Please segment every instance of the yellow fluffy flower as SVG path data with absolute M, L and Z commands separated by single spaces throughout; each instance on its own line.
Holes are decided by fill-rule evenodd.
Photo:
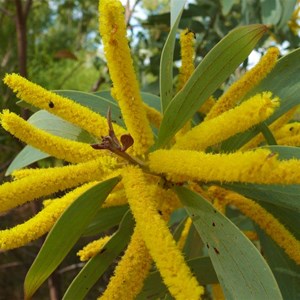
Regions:
M 188 29 L 183 30 L 180 35 L 181 57 L 181 66 L 179 70 L 179 74 L 177 90 L 180 90 L 188 80 L 194 71 L 195 68 L 194 63 L 195 49 L 194 51 L 195 39 L 195 34 L 191 31 Z
M 39 108 L 44 109 L 51 113 L 60 117 L 84 129 L 93 135 L 99 137 L 107 135 L 108 130 L 107 121 L 104 117 L 77 103 L 67 98 L 46 90 L 40 86 L 27 80 L 23 77 L 17 74 L 7 74 L 4 79 L 4 83 L 8 85 L 15 92 L 19 98 Z M 126 131 L 115 124 L 114 128 L 118 136 Z
M 66 139 L 61 137 L 55 136 L 40 129 L 32 125 L 24 120 L 20 117 L 13 113 L 8 111 L 9 110 L 4 110 L 2 114 L 0 114 L 0 122 L 2 127 L 19 139 L 27 144 L 32 146 L 57 158 L 62 159 L 69 162 L 76 163 L 86 161 L 97 158 L 97 157 L 109 154 L 105 151 L 99 151 L 95 150 L 88 144 L 83 143 Z
M 223 141 L 236 134 L 245 131 L 251 127 L 265 120 L 274 112 L 275 108 L 279 105 L 278 98 L 271 99 L 271 93 L 265 93 L 256 95 L 247 101 L 243 102 L 241 105 L 229 110 L 218 116 L 212 119 L 205 121 L 194 127 L 187 133 L 177 140 L 174 149 L 204 150 L 209 146 L 211 146 Z
M 12 182 L 3 183 L 0 187 L 0 213 L 22 204 L 40 197 L 50 195 L 56 192 L 77 186 L 84 183 L 96 180 L 101 180 L 106 174 L 111 173 L 112 169 L 115 165 L 115 160 L 110 157 L 100 157 L 98 159 L 75 165 L 45 169 L 41 169 L 32 175 Z
M 212 108 L 208 114 L 207 113 L 206 119 L 211 119 L 234 107 L 236 103 L 240 100 L 256 85 L 264 78 L 266 77 L 268 73 L 272 70 L 276 63 L 279 52 L 278 48 L 272 47 L 266 53 L 261 59 L 257 65 L 247 72 L 238 80 L 230 86 L 226 92 L 219 98 L 217 102 Z
M 154 152 L 149 155 L 149 166 L 152 171 L 162 174 L 166 174 L 170 180 L 177 182 L 184 182 L 189 180 L 209 182 L 210 181 L 232 182 L 265 183 L 271 183 L 271 180 L 276 181 L 276 176 L 269 176 L 279 164 L 275 156 L 268 150 L 259 149 L 255 151 L 242 152 L 238 152 L 227 154 L 215 154 L 186 150 L 159 150 Z M 283 169 L 277 172 L 284 174 L 284 167 Z M 279 178 L 284 180 L 284 178 Z
M 203 289 L 192 275 L 189 269 L 185 263 L 184 259 L 163 219 L 157 211 L 157 204 L 153 195 L 155 195 L 155 188 L 148 185 L 141 170 L 137 168 L 129 167 L 124 169 L 122 182 L 123 182 L 130 206 L 137 223 L 137 228 L 140 232 L 150 253 L 160 272 L 164 281 L 173 297 L 180 300 L 191 299 L 198 300 L 203 293 Z
M 105 236 L 101 238 L 92 242 L 91 242 L 84 247 L 84 248 L 77 252 L 77 254 L 80 258 L 81 261 L 86 261 L 93 257 L 97 254 L 99 253 L 106 243 L 110 240 L 111 236 Z
M 29 220 L 10 229 L 0 230 L 0 250 L 7 250 L 16 248 L 24 246 L 30 242 L 39 238 L 45 234 L 50 231 L 56 221 L 67 207 L 71 203 L 84 192 L 92 187 L 95 183 L 92 182 L 75 189 L 67 194 L 61 198 L 51 200 L 49 204 L 45 208 L 39 212 Z
M 137 229 L 135 229 L 130 242 L 121 260 L 115 270 L 113 277 L 111 278 L 106 290 L 105 291 L 102 296 L 97 299 L 104 300 L 118 300 L 123 299 L 132 300 L 136 297 L 143 287 L 143 283 L 150 269 L 151 264 L 152 260 L 147 248 L 141 235 Z
M 114 97 L 118 102 L 121 109 L 124 121 L 128 130 L 135 141 L 134 146 L 135 151 L 139 154 L 144 154 L 154 142 L 153 136 L 149 122 L 147 118 L 145 109 L 143 105 L 139 90 L 138 82 L 136 77 L 126 34 L 126 26 L 123 13 L 124 9 L 122 5 L 119 1 L 111 0 L 101 0 L 99 6 L 99 28 L 104 46 L 105 53 L 111 78 L 113 83 L 113 93 Z

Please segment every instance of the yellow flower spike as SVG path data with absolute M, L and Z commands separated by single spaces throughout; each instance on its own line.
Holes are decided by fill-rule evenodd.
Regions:
M 183 30 L 180 35 L 180 40 L 181 62 L 181 66 L 179 70 L 179 74 L 178 81 L 177 90 L 180 91 L 188 80 L 194 71 L 195 70 L 194 61 L 195 52 L 194 48 L 195 42 L 195 33 L 194 33 L 188 29 Z M 178 131 L 175 137 L 177 141 L 178 137 L 179 138 L 191 129 L 191 122 L 189 121 Z
M 177 243 L 179 249 L 181 250 L 183 249 L 186 242 L 187 237 L 190 230 L 192 223 L 192 219 L 188 217 L 186 221 L 182 232 L 180 238 Z
M 157 210 L 157 204 L 155 196 L 155 190 L 156 186 L 152 186 L 148 184 L 141 170 L 133 167 L 124 168 L 122 180 L 131 210 L 136 220 L 137 228 L 141 233 L 143 239 L 163 279 L 171 294 L 175 299 L 182 300 L 199 300 L 204 291 L 193 276 L 186 264 L 183 257 L 176 244 L 165 222 Z
M 225 191 L 223 200 L 227 205 L 231 204 L 240 210 L 243 214 L 251 219 L 262 229 L 282 248 L 283 248 L 287 255 L 299 265 L 300 265 L 300 241 L 295 238 L 277 219 L 266 210 L 257 203 L 252 200 L 245 197 L 239 194 L 229 191 Z
M 109 176 L 113 177 L 112 169 L 116 164 L 115 160 L 110 157 L 100 157 L 98 159 L 75 165 L 45 169 L 40 169 L 34 172 L 33 175 L 25 177 L 19 180 L 5 183 L 0 186 L 0 212 L 5 211 L 17 206 L 38 198 L 42 196 L 46 196 L 54 193 L 60 191 L 77 186 L 84 183 L 96 180 L 101 180 L 105 176 Z
M 248 239 L 252 241 L 256 241 L 258 240 L 258 236 L 256 232 L 254 231 L 243 231 L 243 232 Z
M 106 243 L 110 240 L 111 236 L 105 236 L 88 244 L 81 250 L 78 251 L 76 255 L 80 257 L 80 261 L 86 261 L 93 257 L 97 254 L 99 253 Z
M 212 108 L 216 103 L 216 101 L 214 97 L 212 96 L 210 96 L 198 110 L 198 112 L 202 113 L 203 114 L 207 115 Z
M 4 83 L 8 85 L 13 91 L 17 93 L 17 97 L 39 108 L 44 109 L 51 113 L 60 117 L 82 128 L 97 137 L 106 136 L 108 133 L 108 127 L 106 118 L 105 118 L 85 107 L 65 97 L 63 97 L 47 90 L 36 84 L 29 81 L 23 77 L 17 74 L 7 74 L 4 79 Z M 117 137 L 126 132 L 125 130 L 114 123 L 114 127 Z
M 51 134 L 32 125 L 17 115 L 5 109 L 1 115 L 0 113 L 0 122 L 3 128 L 25 143 L 34 147 L 55 157 L 69 162 L 76 163 L 86 161 L 97 158 L 97 157 L 106 155 L 109 153 L 105 150 L 95 150 L 88 144 L 70 140 L 57 136 Z
M 45 234 L 50 231 L 56 221 L 68 206 L 83 193 L 97 183 L 93 182 L 82 186 L 70 192 L 61 198 L 53 200 L 47 200 L 47 204 L 45 208 L 39 212 L 29 220 L 10 229 L 0 230 L 0 250 L 8 250 L 24 246 L 30 242 L 39 238 Z
M 269 129 L 273 132 L 275 132 L 288 122 L 290 120 L 291 120 L 297 109 L 297 106 L 295 106 L 284 114 L 271 124 L 269 125 Z M 260 133 L 239 149 L 245 151 L 246 150 L 257 147 L 259 144 L 265 140 L 264 136 Z
M 194 47 L 195 45 L 195 33 L 194 33 L 188 29 L 183 30 L 180 35 L 181 57 L 181 66 L 179 70 L 179 76 L 177 89 L 178 91 L 182 89 L 182 88 L 188 80 L 194 71 L 195 69 L 194 61 L 195 51 Z
M 135 229 L 130 242 L 122 258 L 118 264 L 115 270 L 113 277 L 111 278 L 106 290 L 98 299 L 105 300 L 119 300 L 123 299 L 130 300 L 134 300 L 141 290 L 142 290 L 144 281 L 147 276 L 150 269 L 152 260 L 147 248 L 143 240 L 139 231 Z
M 128 130 L 132 136 L 135 142 L 133 147 L 137 154 L 144 154 L 154 142 L 152 131 L 146 115 L 145 109 L 143 105 L 139 90 L 138 82 L 135 73 L 126 35 L 126 26 L 124 18 L 124 9 L 121 3 L 117 0 L 101 0 L 99 4 L 99 29 L 101 34 L 110 75 L 114 86 L 112 92 L 115 98 L 118 102 L 121 109 L 124 121 Z
M 119 190 L 121 191 L 116 191 L 111 193 L 107 198 L 103 204 L 102 207 L 107 207 L 118 206 L 128 204 L 128 202 L 126 197 L 125 192 L 124 190 Z
M 147 117 L 150 123 L 154 125 L 155 128 L 159 128 L 162 120 L 162 116 L 160 112 L 159 112 L 155 109 L 147 105 L 144 105 L 144 109 L 145 107 Z
M 271 47 L 261 59 L 257 65 L 243 75 L 239 80 L 232 84 L 224 94 L 219 98 L 217 102 L 206 116 L 206 120 L 212 119 L 235 106 L 238 101 L 243 97 L 256 85 L 263 79 L 267 76 L 276 64 L 278 55 L 279 55 L 279 51 L 276 47 Z
M 293 136 L 282 138 L 278 140 L 277 139 L 277 144 L 280 145 L 290 146 L 299 147 L 300 145 L 300 133 L 299 135 Z
M 267 119 L 274 111 L 279 104 L 278 97 L 272 100 L 270 91 L 264 93 L 255 95 L 255 96 L 244 102 L 241 105 L 229 110 L 218 116 L 212 119 L 205 121 L 194 127 L 190 131 L 180 138 L 179 138 L 174 146 L 174 149 L 204 150 L 209 146 L 211 146 L 223 141 L 236 134 L 245 131 L 251 127 Z
M 259 150 L 244 152 L 238 152 L 227 154 L 216 154 L 206 153 L 188 150 L 159 150 L 154 152 L 149 155 L 149 166 L 151 171 L 158 173 L 166 174 L 168 178 L 175 182 L 194 181 L 202 181 L 207 182 L 211 181 L 232 182 L 265 183 L 285 183 L 288 181 L 295 181 L 300 180 L 297 176 L 296 172 L 290 175 L 286 178 L 283 176 L 292 173 L 286 169 L 285 162 L 279 162 L 274 154 L 265 149 L 257 149 Z M 294 165 L 298 169 L 297 161 L 288 166 Z M 280 164 L 282 164 L 282 168 L 279 169 Z M 271 173 L 277 174 L 274 177 Z
M 300 123 L 298 122 L 293 122 L 285 125 L 275 131 L 274 136 L 276 139 L 280 139 L 285 138 L 296 136 L 300 134 Z

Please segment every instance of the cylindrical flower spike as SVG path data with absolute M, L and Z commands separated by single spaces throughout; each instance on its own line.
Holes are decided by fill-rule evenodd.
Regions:
M 264 78 L 266 77 L 268 73 L 272 70 L 276 63 L 279 52 L 278 48 L 273 47 L 268 49 L 266 53 L 261 59 L 258 64 L 246 73 L 237 81 L 229 87 L 227 91 L 220 97 L 215 105 L 206 116 L 206 120 L 211 119 L 234 107 L 236 103 L 240 100 L 256 85 Z
M 293 123 L 289 123 L 283 126 L 279 129 L 275 131 L 274 135 L 276 139 L 280 139 L 297 136 L 298 135 L 300 135 L 300 123 L 298 122 L 291 122 Z
M 271 173 L 279 166 L 279 162 L 274 154 L 268 150 L 260 149 L 259 150 L 246 152 L 239 152 L 228 154 L 213 154 L 187 150 L 159 150 L 150 154 L 149 159 L 149 166 L 151 171 L 158 173 L 166 174 L 168 178 L 175 182 L 194 181 L 202 181 L 207 182 L 211 181 L 232 182 L 272 183 L 272 180 L 281 182 L 279 179 L 274 178 Z M 281 178 L 283 184 L 285 179 Z
M 88 144 L 70 140 L 57 136 L 51 134 L 32 125 L 13 113 L 5 109 L 1 115 L 0 113 L 0 122 L 3 128 L 25 143 L 32 146 L 57 158 L 73 163 L 77 163 L 90 160 L 108 154 L 107 150 L 99 151 L 95 150 Z
M 153 134 L 148 120 L 146 114 L 139 91 L 138 82 L 135 73 L 126 35 L 126 26 L 124 18 L 124 9 L 121 3 L 117 0 L 101 0 L 99 6 L 99 12 L 100 16 L 99 23 L 99 27 L 104 47 L 105 54 L 107 61 L 111 78 L 113 83 L 113 92 L 114 98 L 118 101 L 127 129 L 132 136 L 135 142 L 133 146 L 136 154 L 144 154 L 154 142 L 153 138 Z
M 34 175 L 28 176 L 16 181 L 11 182 L 7 182 L 0 186 L 0 212 L 2 212 L 10 209 L 43 196 L 51 195 L 53 193 L 77 186 L 84 183 L 96 180 L 101 180 L 105 175 L 113 173 L 112 168 L 116 165 L 116 161 L 110 157 L 100 157 L 98 159 L 75 165 L 38 170 Z
M 252 200 L 245 197 L 236 193 L 229 191 L 216 187 L 212 187 L 211 192 L 218 195 L 223 197 L 219 200 L 228 204 L 232 204 L 236 207 L 245 215 L 254 221 L 262 229 L 282 248 L 283 248 L 287 255 L 299 265 L 300 265 L 300 241 L 295 238 L 277 219 L 266 210 L 257 203 Z
M 84 247 L 84 248 L 77 252 L 77 256 L 79 256 L 81 261 L 86 261 L 93 257 L 101 251 L 106 243 L 110 240 L 111 236 L 105 236 L 97 240 L 91 242 Z
M 105 300 L 118 300 L 122 299 L 131 300 L 135 299 L 138 294 L 141 290 L 143 286 L 144 281 L 149 272 L 152 260 L 147 248 L 141 236 L 140 232 L 136 228 L 131 238 L 131 240 L 123 256 L 115 270 L 113 277 L 111 278 L 106 290 L 98 299 Z
M 17 93 L 17 97 L 39 108 L 44 109 L 51 113 L 60 117 L 82 128 L 97 137 L 106 136 L 108 133 L 108 127 L 106 118 L 103 117 L 89 109 L 65 97 L 63 97 L 47 90 L 36 84 L 29 81 L 23 77 L 17 74 L 7 74 L 4 79 L 4 83 L 8 85 L 13 91 Z M 126 132 L 125 130 L 114 123 L 114 127 L 117 137 Z
M 188 235 L 189 232 L 192 224 L 192 220 L 191 218 L 187 218 L 187 219 L 184 226 L 183 230 L 180 236 L 180 238 L 177 243 L 178 247 L 178 248 L 182 250 L 183 249 L 187 239 Z
M 180 35 L 181 62 L 181 66 L 179 70 L 179 74 L 177 90 L 181 90 L 182 88 L 188 80 L 194 71 L 195 69 L 194 61 L 195 51 L 194 47 L 195 45 L 195 33 L 188 29 L 183 30 Z
M 96 183 L 89 183 L 70 192 L 61 198 L 52 200 L 46 207 L 29 220 L 10 229 L 0 230 L 0 250 L 7 250 L 16 248 L 24 246 L 30 242 L 39 238 L 45 234 L 50 231 L 56 221 L 67 207 L 71 203 L 87 190 L 92 187 Z
M 141 170 L 133 167 L 124 168 L 122 181 L 124 185 L 130 207 L 136 220 L 137 228 L 141 233 L 143 239 L 164 281 L 173 297 L 179 300 L 199 300 L 202 293 L 203 289 L 192 275 L 168 228 L 166 223 L 157 210 L 157 202 L 155 198 L 155 190 L 156 186 L 152 186 L 147 183 Z
M 274 111 L 279 104 L 278 98 L 271 99 L 271 92 L 266 92 L 264 93 L 255 95 L 255 96 L 244 102 L 241 105 L 229 110 L 214 118 L 203 122 L 196 126 L 182 137 L 178 139 L 174 147 L 176 149 L 199 150 L 204 150 L 209 146 L 211 146 L 223 141 L 236 134 L 245 131 L 251 127 L 267 119 Z

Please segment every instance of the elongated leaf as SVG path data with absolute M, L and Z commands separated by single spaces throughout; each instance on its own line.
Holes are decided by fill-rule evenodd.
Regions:
M 119 224 L 122 219 L 124 215 L 128 210 L 129 209 L 128 205 L 123 205 L 121 206 L 102 208 L 99 210 L 94 218 L 90 223 L 87 228 L 85 228 L 83 235 L 86 236 L 99 234 L 99 232 L 102 232 L 114 226 Z
M 160 65 L 160 91 L 162 112 L 164 113 L 168 104 L 169 104 L 172 98 L 173 94 L 173 59 L 175 43 L 176 35 L 178 27 L 182 12 L 184 7 L 185 1 L 180 1 L 180 5 L 176 9 L 173 5 L 173 11 L 171 11 L 171 20 L 176 20 L 171 22 L 172 26 L 162 51 Z
M 280 292 L 274 277 L 268 265 L 255 247 L 244 235 L 230 220 L 220 213 L 207 201 L 199 195 L 183 187 L 176 187 L 175 189 L 185 207 L 201 237 L 207 246 L 209 255 L 211 259 L 227 300 L 234 299 L 282 299 Z
M 290 19 L 295 8 L 295 6 L 297 2 L 297 0 L 290 0 L 288 1 L 284 0 L 280 0 L 282 9 L 281 18 L 279 23 L 277 26 L 278 29 L 282 28 L 283 26 L 287 25 L 287 24 Z
M 207 55 L 198 66 L 184 87 L 172 100 L 168 105 L 165 112 L 160 129 L 156 147 L 162 147 L 171 140 L 174 135 L 194 114 L 199 108 L 208 98 L 238 66 L 242 62 L 246 59 L 249 54 L 266 30 L 265 25 L 250 25 L 240 27 L 232 31 L 215 46 Z M 161 93 L 161 97 L 165 96 Z
M 92 142 L 92 139 L 88 140 L 88 134 L 80 128 L 44 110 L 40 110 L 32 115 L 27 121 L 36 127 L 46 131 L 47 132 L 57 136 L 72 140 L 76 140 L 84 142 Z M 49 157 L 49 154 L 43 152 L 37 149 L 30 146 L 25 146 L 18 154 L 14 159 L 7 170 L 5 175 L 10 175 L 14 170 L 23 168 L 35 162 L 44 158 Z
M 90 221 L 94 217 L 101 205 L 114 187 L 119 182 L 119 177 L 115 177 L 96 185 L 87 191 L 75 200 L 66 210 L 57 221 L 48 235 L 45 242 L 27 274 L 24 285 L 25 297 L 27 299 L 31 298 L 34 293 L 40 286 L 58 266 L 74 245 L 79 238 Z
M 228 184 L 224 185 L 224 187 L 234 191 L 249 198 L 253 200 L 265 202 L 270 203 L 283 207 L 292 209 L 300 213 L 300 185 L 290 185 L 286 186 L 278 185 L 266 185 L 250 184 L 234 183 L 232 184 Z
M 300 299 L 300 266 L 296 265 L 285 253 L 283 249 L 278 246 L 274 241 L 261 230 L 258 227 L 257 229 L 262 249 L 264 256 L 268 262 L 269 266 L 270 266 L 277 281 L 284 299 L 286 300 L 293 299 Z
M 87 93 L 78 91 L 68 90 L 57 90 L 56 93 L 62 96 L 69 98 L 82 105 L 88 107 L 93 111 L 105 117 L 106 117 L 109 106 L 111 108 L 112 120 L 119 125 L 124 127 L 124 123 L 120 109 L 115 101 L 111 98 L 103 97 L 97 93 Z
M 161 111 L 160 102 L 160 98 L 157 96 L 153 94 L 146 92 L 141 92 L 141 96 L 143 100 L 143 102 L 159 111 Z M 116 100 L 111 96 L 111 94 L 110 90 L 104 90 L 102 91 L 101 91 L 93 93 L 95 95 L 105 98 L 114 102 L 117 104 Z
M 218 283 L 218 279 L 211 262 L 210 258 L 206 256 L 207 257 L 199 257 L 192 259 L 186 261 L 193 273 L 201 284 L 205 285 L 208 284 Z M 159 271 L 155 271 L 150 274 L 145 281 L 143 289 L 139 295 L 137 296 L 137 300 L 152 299 L 161 299 L 167 291 L 167 289 L 163 282 L 161 277 Z
M 180 16 L 182 13 L 182 9 L 183 9 L 186 2 L 186 0 L 171 0 L 171 29 L 175 24 L 176 23 L 178 16 Z
M 298 63 L 300 60 L 300 49 L 297 49 L 280 59 L 271 73 L 244 97 L 244 100 L 249 98 L 254 95 L 266 91 L 271 91 L 276 96 L 280 97 L 280 107 L 276 109 L 273 115 L 264 122 L 268 125 L 271 124 L 290 109 L 299 104 L 300 84 L 299 78 L 300 74 L 300 64 Z M 222 149 L 226 152 L 237 150 L 261 131 L 256 127 L 246 132 L 239 134 L 222 143 Z
M 71 300 L 78 299 L 76 300 L 84 299 L 88 292 L 92 287 L 98 280 L 109 266 L 113 263 L 120 253 L 122 252 L 129 242 L 132 234 L 135 222 L 132 215 L 129 211 L 124 217 L 122 221 L 118 230 L 112 237 L 104 246 L 100 252 L 94 257 L 87 262 L 87 263 L 73 281 L 64 295 L 63 300 Z
M 262 247 L 262 250 L 276 278 L 282 293 L 283 297 L 287 300 L 294 299 L 298 299 L 300 295 L 300 266 L 290 259 L 280 247 L 268 236 L 262 231 L 257 228 Z M 291 233 L 300 241 L 300 213 L 292 210 L 281 207 L 276 206 L 276 205 L 264 202 L 259 203 L 280 221 Z
M 260 0 L 261 6 L 261 10 L 262 22 L 269 25 L 270 24 L 275 25 L 279 23 L 281 17 L 282 9 L 280 0 Z

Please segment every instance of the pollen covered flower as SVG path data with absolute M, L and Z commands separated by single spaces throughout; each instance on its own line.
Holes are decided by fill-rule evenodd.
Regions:
M 126 34 L 126 27 L 124 19 L 124 9 L 122 5 L 119 1 L 111 0 L 101 0 L 99 6 L 99 28 L 103 43 L 106 57 L 110 74 L 113 84 L 112 94 L 118 102 L 127 128 L 135 141 L 134 148 L 138 154 L 144 154 L 153 143 L 153 136 L 139 90 L 138 82 L 136 77 Z
M 276 107 L 278 107 L 279 103 L 277 98 L 271 99 L 271 93 L 265 93 L 256 95 L 250 99 L 242 103 L 241 105 L 229 110 L 218 116 L 212 119 L 205 121 L 194 127 L 187 133 L 177 140 L 174 149 L 204 150 L 209 146 L 211 146 L 223 141 L 237 133 L 245 131 L 251 127 L 266 120 L 274 111 Z
M 172 295 L 177 299 L 199 299 L 200 295 L 203 294 L 203 289 L 197 282 L 186 265 L 184 259 L 176 245 L 168 228 L 160 215 L 157 211 L 157 204 L 153 195 L 155 191 L 153 186 L 148 186 L 141 170 L 134 168 L 128 168 L 124 170 L 122 182 L 123 182 L 130 206 L 137 223 L 137 228 L 140 232 L 151 255 L 158 268 L 165 283 L 168 287 Z

